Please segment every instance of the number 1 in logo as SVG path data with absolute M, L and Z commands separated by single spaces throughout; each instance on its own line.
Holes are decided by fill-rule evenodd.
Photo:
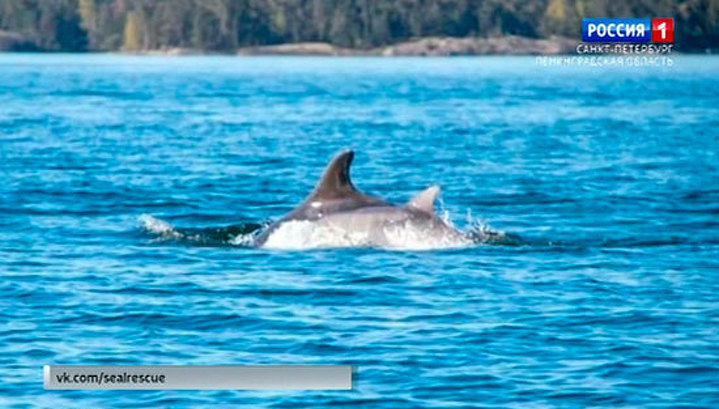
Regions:
M 672 18 L 655 18 L 651 20 L 652 28 L 652 42 L 657 43 L 672 43 L 674 35 L 674 26 Z

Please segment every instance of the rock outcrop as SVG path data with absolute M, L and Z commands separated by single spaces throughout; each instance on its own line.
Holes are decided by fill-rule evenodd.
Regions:
M 311 55 L 322 56 L 355 55 L 402 56 L 450 56 L 473 55 L 553 55 L 573 53 L 577 44 L 577 40 L 561 37 L 551 37 L 547 39 L 537 39 L 515 36 L 485 38 L 475 37 L 456 38 L 452 37 L 428 37 L 376 48 L 362 49 L 338 47 L 328 43 L 317 42 L 305 43 L 291 43 L 267 46 L 246 47 L 238 49 L 238 54 L 245 55 Z

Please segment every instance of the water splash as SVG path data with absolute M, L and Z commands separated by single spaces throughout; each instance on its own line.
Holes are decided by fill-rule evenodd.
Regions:
M 327 225 L 322 225 L 318 226 L 315 222 L 303 220 L 294 220 L 283 223 L 279 226 L 269 236 L 263 247 L 267 248 L 291 250 L 300 250 L 322 248 L 363 247 L 368 247 L 370 242 L 369 235 L 359 232 L 353 232 Z
M 512 246 L 525 244 L 523 240 L 517 235 L 493 228 L 484 219 L 472 215 L 471 209 L 467 209 L 465 220 L 466 226 L 464 230 L 465 236 L 471 240 L 475 244 L 504 245 Z
M 172 225 L 162 220 L 156 218 L 150 215 L 144 214 L 139 217 L 139 221 L 141 229 L 149 233 L 155 234 L 163 238 L 168 238 L 166 239 L 174 238 L 176 239 L 181 238 L 182 235 L 174 229 Z
M 155 236 L 156 240 L 165 241 L 165 240 L 186 242 L 200 245 L 219 246 L 224 245 L 246 247 L 251 246 L 255 236 L 265 225 L 258 223 L 246 223 L 228 226 L 201 228 L 184 228 L 176 227 L 165 221 L 146 214 L 139 217 L 140 228 L 145 232 Z
M 374 247 L 389 250 L 429 250 L 461 248 L 484 244 L 499 245 L 517 245 L 523 243 L 518 237 L 495 229 L 480 219 L 472 217 L 471 212 L 467 213 L 467 227 L 460 229 L 453 224 L 450 212 L 443 208 L 439 213 L 441 219 L 450 228 L 439 233 L 420 224 L 405 222 L 388 225 L 379 232 L 347 230 L 336 226 L 308 221 L 289 221 L 281 224 L 269 236 L 263 247 L 275 249 L 292 250 L 302 250 L 328 248 Z M 247 223 L 229 226 L 198 228 L 181 228 L 149 215 L 142 215 L 139 219 L 141 229 L 154 236 L 156 240 L 186 242 L 194 245 L 251 247 L 256 237 L 270 223 Z

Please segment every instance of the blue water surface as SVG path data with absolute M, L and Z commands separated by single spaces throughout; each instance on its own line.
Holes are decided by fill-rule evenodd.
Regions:
M 169 407 L 574 408 L 597 407 L 675 408 L 719 406 L 719 57 L 675 57 L 675 65 L 659 67 L 543 67 L 530 57 L 408 59 L 356 58 L 138 57 L 99 55 L 0 55 L 0 407 Z M 479 221 L 522 238 L 521 245 L 481 245 L 463 249 L 421 252 L 368 249 L 277 251 L 222 244 L 158 239 L 139 228 L 143 213 L 185 228 L 210 229 L 265 222 L 285 214 L 309 192 L 330 156 L 346 146 L 356 150 L 353 178 L 360 189 L 400 204 L 433 182 L 443 186 L 443 208 L 460 228 Z M 356 364 L 359 376 L 353 391 L 44 391 L 43 364 L 298 364 Z

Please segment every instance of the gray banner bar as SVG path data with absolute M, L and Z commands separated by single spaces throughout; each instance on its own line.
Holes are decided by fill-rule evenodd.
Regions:
M 69 390 L 88 389 L 98 389 L 107 390 L 116 389 L 183 390 L 260 390 L 274 389 L 315 390 L 352 390 L 352 366 L 316 365 L 223 366 L 85 366 L 45 365 L 44 370 L 44 388 Z

